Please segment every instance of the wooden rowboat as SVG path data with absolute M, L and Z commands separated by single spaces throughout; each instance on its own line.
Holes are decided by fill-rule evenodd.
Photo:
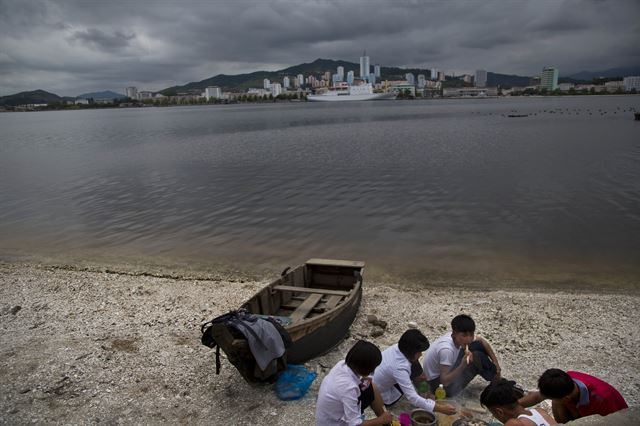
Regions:
M 365 263 L 360 261 L 317 259 L 310 259 L 304 264 L 292 269 L 288 268 L 283 271 L 280 277 L 273 281 L 239 307 L 260 317 L 272 318 L 282 325 L 292 340 L 292 345 L 286 350 L 286 362 L 291 363 L 301 363 L 329 351 L 345 338 L 360 306 L 362 295 L 362 275 Z M 269 378 L 274 372 L 246 371 L 246 358 L 252 356 L 246 341 L 221 324 L 214 326 L 214 336 L 220 347 L 247 381 L 261 381 Z

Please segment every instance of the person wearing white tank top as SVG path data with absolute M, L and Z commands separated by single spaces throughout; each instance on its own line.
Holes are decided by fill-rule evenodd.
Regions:
M 558 424 L 550 415 L 543 410 L 530 408 L 526 410 L 518 401 L 518 396 L 513 388 L 513 384 L 502 378 L 498 383 L 493 383 L 487 386 L 483 391 L 480 397 L 481 404 L 487 408 L 493 415 L 506 426 L 550 426 Z

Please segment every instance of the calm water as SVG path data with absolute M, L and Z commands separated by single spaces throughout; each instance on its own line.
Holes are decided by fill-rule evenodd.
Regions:
M 427 274 L 520 275 L 548 273 L 566 280 L 577 274 L 624 274 L 640 278 L 640 123 L 632 119 L 631 109 L 640 110 L 640 96 L 503 100 L 393 101 L 338 104 L 287 104 L 74 111 L 0 114 L 0 258 L 28 253 L 35 255 L 67 254 L 87 259 L 105 256 L 206 265 L 210 262 L 274 265 L 296 264 L 312 256 L 366 260 L 373 273 L 419 277 Z M 512 112 L 532 114 L 524 118 L 507 118 Z

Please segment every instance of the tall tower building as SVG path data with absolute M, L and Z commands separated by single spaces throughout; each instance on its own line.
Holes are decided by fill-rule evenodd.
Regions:
M 377 63 L 374 67 L 374 74 L 376 78 L 380 78 L 381 76 L 380 65 L 378 64 Z
M 304 84 L 304 78 L 303 74 L 298 74 L 297 77 L 298 82 L 299 86 L 303 86 Z
M 266 91 L 266 89 L 270 89 L 271 84 L 269 79 L 264 79 L 263 82 L 263 87 Z
M 125 93 L 126 97 L 133 99 L 137 99 L 137 93 L 138 95 L 137 87 L 128 87 L 125 89 Z
M 368 79 L 368 78 L 370 71 L 370 59 L 366 54 L 366 50 L 365 50 L 362 57 L 360 57 L 360 78 L 363 79 Z
M 347 76 L 347 83 L 350 85 L 352 85 L 354 81 L 355 77 L 354 75 L 354 71 L 348 71 Z
M 338 66 L 337 69 L 337 73 L 340 77 L 340 81 L 342 81 L 344 78 L 344 67 L 342 66 Z
M 544 67 L 541 76 L 540 87 L 551 91 L 555 90 L 558 86 L 558 69 L 553 67 Z
M 418 77 L 418 82 L 417 84 L 419 88 L 424 88 L 426 85 L 426 79 L 424 74 L 419 74 Z
M 475 75 L 475 87 L 486 87 L 487 81 L 487 71 L 485 70 L 476 70 Z
M 411 73 L 406 73 L 405 75 L 405 79 L 409 85 L 415 85 L 415 76 Z
M 288 76 L 284 76 L 283 81 L 283 86 L 286 90 L 287 89 L 290 87 L 290 80 Z
M 438 75 L 438 71 L 434 68 L 435 69 L 431 69 L 431 80 L 437 80 Z

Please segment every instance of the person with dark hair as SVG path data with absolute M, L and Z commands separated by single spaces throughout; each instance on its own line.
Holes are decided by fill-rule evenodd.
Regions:
M 380 394 L 369 376 L 370 376 L 383 359 L 379 348 L 372 343 L 360 339 L 347 353 L 345 360 L 337 363 L 323 380 L 319 390 L 316 408 L 316 425 L 321 426 L 350 426 L 354 425 L 375 426 L 390 424 L 393 418 L 391 414 L 386 411 Z M 378 417 L 365 421 L 364 410 L 370 406 Z
M 501 376 L 501 369 L 497 357 L 490 344 L 483 338 L 475 335 L 475 322 L 470 316 L 462 314 L 453 318 L 451 322 L 452 332 L 439 337 L 429 348 L 423 362 L 423 367 L 429 379 L 429 385 L 433 390 L 443 383 L 447 395 L 454 396 L 464 389 L 475 376 L 479 375 L 488 381 L 498 381 Z
M 399 401 L 404 395 L 413 406 L 432 412 L 441 412 L 447 414 L 453 414 L 457 411 L 453 405 L 438 403 L 417 393 L 412 381 L 422 376 L 423 370 L 419 362 L 423 352 L 429 347 L 429 341 L 423 333 L 416 329 L 409 329 L 402 334 L 398 343 L 391 346 L 382 352 L 382 361 L 375 371 L 373 380 L 380 392 L 383 402 L 387 405 L 392 405 Z
M 493 415 L 496 418 L 506 426 L 549 426 L 557 424 L 550 415 L 543 410 L 535 409 L 525 409 L 518 401 L 518 396 L 514 390 L 512 383 L 503 378 L 498 381 L 490 384 L 483 390 L 480 396 L 480 401 Z
M 598 378 L 587 374 L 573 371 L 565 371 L 554 368 L 545 371 L 538 380 L 538 391 L 529 392 L 518 401 L 525 407 L 534 405 L 546 399 L 552 399 L 552 411 L 555 419 L 559 422 L 563 423 L 583 417 L 595 414 L 604 416 L 629 407 L 622 396 L 614 387 Z

